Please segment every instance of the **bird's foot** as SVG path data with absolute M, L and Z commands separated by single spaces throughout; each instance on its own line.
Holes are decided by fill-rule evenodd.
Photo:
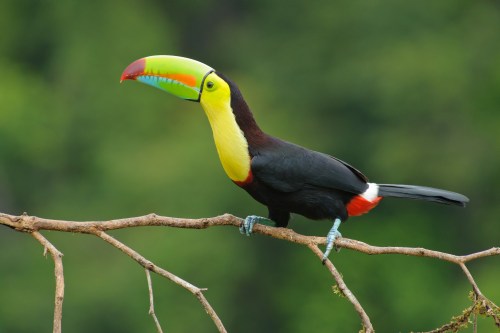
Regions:
M 241 234 L 246 234 L 244 235 L 250 236 L 252 233 L 254 224 L 257 223 L 273 226 L 275 225 L 275 223 L 269 219 L 262 217 L 254 215 L 251 215 L 246 217 L 239 229 Z
M 338 218 L 336 218 L 332 227 L 327 236 L 327 242 L 326 249 L 323 255 L 322 263 L 324 264 L 328 257 L 331 251 L 334 247 L 334 243 L 337 238 L 342 237 L 341 233 L 338 230 L 339 227 L 342 221 Z M 340 251 L 340 249 L 336 247 L 335 246 L 336 252 Z

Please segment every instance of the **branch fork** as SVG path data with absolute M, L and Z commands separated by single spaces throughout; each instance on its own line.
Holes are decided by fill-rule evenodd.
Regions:
M 121 251 L 134 260 L 145 269 L 147 280 L 150 304 L 149 313 L 152 317 L 159 333 L 163 332 L 154 310 L 153 293 L 150 272 L 153 272 L 173 282 L 188 291 L 195 296 L 214 323 L 219 332 L 227 332 L 219 317 L 204 295 L 205 288 L 200 288 L 156 265 L 132 249 L 105 232 L 112 230 L 143 226 L 158 226 L 195 229 L 204 229 L 216 226 L 227 226 L 240 227 L 243 220 L 230 214 L 226 214 L 212 218 L 186 219 L 161 216 L 154 214 L 136 217 L 102 221 L 77 222 L 73 221 L 46 219 L 33 216 L 29 216 L 25 213 L 19 216 L 0 213 L 0 223 L 17 231 L 31 234 L 44 248 L 44 254 L 49 253 L 54 261 L 56 282 L 53 333 L 61 333 L 62 307 L 64 296 L 64 278 L 62 262 L 62 253 L 44 237 L 40 234 L 39 230 L 51 230 L 65 232 L 90 234 L 100 238 Z M 370 255 L 391 254 L 433 258 L 459 265 L 471 285 L 474 298 L 474 304 L 452 322 L 428 333 L 437 333 L 460 329 L 466 325 L 471 315 L 477 312 L 486 316 L 492 317 L 496 326 L 500 328 L 500 308 L 484 296 L 481 292 L 465 263 L 485 257 L 500 255 L 500 247 L 494 247 L 490 249 L 462 256 L 421 248 L 397 247 L 380 247 L 371 245 L 355 240 L 344 238 L 338 238 L 335 242 L 335 247 L 349 249 Z M 256 223 L 252 232 L 306 246 L 321 260 L 323 255 L 318 245 L 326 245 L 326 237 L 307 236 L 297 233 L 291 229 L 271 227 Z M 363 332 L 375 332 L 370 319 L 361 304 L 347 286 L 340 273 L 328 258 L 324 264 L 333 277 L 340 292 L 350 301 L 360 318 Z

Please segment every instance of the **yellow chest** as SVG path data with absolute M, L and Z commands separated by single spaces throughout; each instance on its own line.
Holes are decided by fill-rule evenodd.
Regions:
M 236 182 L 245 182 L 250 175 L 250 165 L 251 161 L 248 149 L 248 144 L 241 130 L 237 124 L 236 120 L 231 108 L 229 100 L 219 100 L 215 104 L 213 100 L 205 101 L 202 94 L 200 102 L 209 120 L 212 130 L 215 143 L 221 163 L 226 173 L 230 179 Z

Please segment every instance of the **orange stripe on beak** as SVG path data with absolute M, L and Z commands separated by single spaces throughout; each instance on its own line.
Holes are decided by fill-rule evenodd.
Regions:
M 196 81 L 196 77 L 192 75 L 186 74 L 154 74 L 154 76 L 158 76 L 163 77 L 177 81 L 191 87 L 195 87 L 197 83 Z

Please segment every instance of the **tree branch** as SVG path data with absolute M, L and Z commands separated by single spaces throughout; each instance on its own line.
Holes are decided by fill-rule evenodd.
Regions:
M 31 233 L 31 235 L 41 243 L 44 247 L 44 256 L 48 250 L 54 262 L 54 269 L 56 285 L 55 290 L 55 304 L 54 308 L 53 331 L 55 333 L 61 333 L 62 329 L 62 308 L 64 297 L 64 277 L 62 259 L 63 254 L 59 251 L 43 236 L 37 231 Z
M 62 282 L 57 282 L 58 276 L 62 281 L 62 254 L 39 234 L 38 230 L 51 230 L 67 232 L 92 234 L 104 240 L 128 255 L 146 269 L 148 275 L 152 271 L 168 279 L 187 290 L 196 296 L 220 332 L 226 332 L 221 320 L 203 295 L 203 290 L 167 271 L 157 266 L 133 250 L 106 233 L 106 231 L 141 226 L 160 226 L 180 228 L 203 229 L 215 226 L 232 226 L 239 227 L 242 222 L 240 218 L 227 214 L 211 218 L 187 219 L 160 216 L 153 214 L 136 217 L 103 221 L 78 222 L 40 218 L 26 215 L 18 216 L 0 213 L 0 223 L 21 232 L 30 233 L 46 247 L 53 257 L 56 267 L 56 306 L 55 313 L 62 313 L 62 303 L 63 295 L 57 287 Z M 471 261 L 486 257 L 500 255 L 500 247 L 494 247 L 490 249 L 462 256 L 421 248 L 399 247 L 380 247 L 371 245 L 355 240 L 344 238 L 340 238 L 335 241 L 335 247 L 349 249 L 370 255 L 393 254 L 422 257 L 427 257 L 449 262 L 460 266 L 472 287 L 475 298 L 474 304 L 455 320 L 432 332 L 444 332 L 449 327 L 458 328 L 463 327 L 454 325 L 459 319 L 468 321 L 469 315 L 477 313 L 492 317 L 496 326 L 500 327 L 499 311 L 497 306 L 483 295 L 474 279 L 465 264 Z M 299 234 L 290 229 L 269 227 L 261 224 L 255 224 L 253 232 L 294 243 L 306 246 L 321 259 L 322 253 L 318 246 L 326 244 L 326 237 L 307 236 Z M 334 278 L 341 293 L 350 301 L 360 317 L 365 332 L 374 332 L 373 327 L 367 314 L 352 292 L 347 287 L 340 274 L 332 263 L 328 259 L 326 266 Z M 150 305 L 152 309 L 152 288 L 150 290 Z M 153 312 L 157 329 L 161 332 L 159 325 Z M 54 318 L 54 332 L 56 332 L 56 318 Z M 151 288 L 150 279 L 147 284 Z
M 102 239 L 126 254 L 146 269 L 154 272 L 166 278 L 192 293 L 200 302 L 207 313 L 211 318 L 218 329 L 222 333 L 227 333 L 222 322 L 205 297 L 202 291 L 207 289 L 202 289 L 197 287 L 173 274 L 154 264 L 129 247 L 102 231 L 96 230 L 89 232 L 89 233 L 93 234 Z
M 154 299 L 153 294 L 152 283 L 151 279 L 150 272 L 146 267 L 145 269 L 146 277 L 147 277 L 149 296 L 150 304 L 149 313 L 153 318 L 156 326 L 157 328 L 158 333 L 163 333 L 163 331 L 160 324 L 155 312 L 154 307 Z
M 373 333 L 374 329 L 368 316 L 363 308 L 357 299 L 354 295 L 349 289 L 343 280 L 341 275 L 331 261 L 328 258 L 324 263 L 334 278 L 340 291 L 353 305 L 356 311 L 360 317 L 364 328 L 366 333 Z M 323 253 L 316 244 L 309 244 L 308 247 L 323 261 Z

